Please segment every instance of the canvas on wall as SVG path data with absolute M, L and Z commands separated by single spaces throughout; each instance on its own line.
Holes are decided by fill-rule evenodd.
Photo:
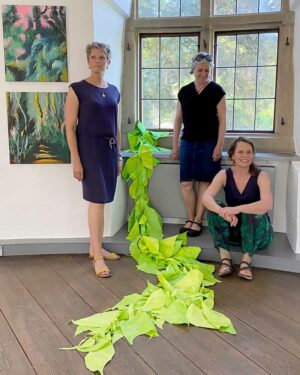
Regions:
M 8 125 L 10 164 L 47 164 L 70 163 L 70 157 L 67 143 L 65 133 L 64 108 L 66 93 L 62 92 L 6 92 L 7 103 Z
M 29 81 L 52 82 L 68 82 L 67 57 L 66 32 L 66 16 L 65 7 L 61 6 L 42 6 L 20 5 L 2 5 L 3 32 L 4 42 L 5 73 L 6 81 Z

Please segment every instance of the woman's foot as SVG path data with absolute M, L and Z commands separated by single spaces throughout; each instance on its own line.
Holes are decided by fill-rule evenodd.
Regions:
M 185 223 L 185 225 L 179 229 L 179 233 L 181 233 L 188 232 L 192 226 L 193 222 L 192 220 L 186 220 Z
M 188 231 L 187 235 L 190 237 L 195 237 L 200 235 L 202 231 L 202 221 L 198 222 L 196 221 L 192 221 L 192 223 L 191 227 Z
M 252 280 L 253 279 L 252 270 L 251 272 L 252 265 L 251 267 L 251 262 L 243 261 L 241 261 L 240 266 L 240 267 L 238 275 L 240 278 L 248 280 Z
M 222 259 L 221 260 L 221 265 L 218 271 L 218 276 L 221 277 L 231 274 L 234 270 L 232 263 L 232 262 L 231 258 L 224 258 Z
M 110 252 L 102 248 L 102 253 L 104 260 L 108 260 L 113 261 L 120 260 L 121 257 L 117 254 L 113 252 Z M 94 259 L 94 255 L 92 250 L 90 248 L 89 257 L 90 259 Z
M 93 264 L 96 275 L 102 278 L 107 278 L 111 276 L 110 270 L 109 269 L 106 265 L 104 261 L 103 256 L 98 256 L 93 260 Z

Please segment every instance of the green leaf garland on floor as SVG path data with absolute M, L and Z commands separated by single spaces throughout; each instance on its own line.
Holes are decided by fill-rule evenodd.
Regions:
M 131 345 L 137 336 L 144 335 L 151 337 L 158 336 L 157 327 L 162 329 L 165 322 L 172 324 L 190 324 L 199 327 L 215 329 L 232 334 L 237 334 L 229 318 L 213 309 L 214 305 L 214 291 L 208 288 L 218 282 L 213 273 L 215 269 L 213 265 L 201 263 L 197 259 L 201 249 L 194 246 L 187 246 L 186 233 L 163 239 L 162 224 L 161 218 L 157 211 L 150 206 L 148 191 L 148 183 L 155 167 L 160 162 L 152 156 L 154 151 L 171 151 L 157 147 L 157 140 L 167 133 L 153 132 L 145 129 L 141 122 L 137 122 L 136 129 L 128 134 L 130 151 L 136 153 L 128 159 L 123 169 L 122 176 L 125 181 L 132 180 L 129 190 L 129 195 L 135 202 L 128 223 L 128 238 L 131 242 L 130 253 L 137 263 L 137 269 L 157 276 L 158 282 L 156 286 L 148 281 L 148 286 L 141 295 L 136 293 L 126 296 L 117 304 L 103 313 L 98 313 L 82 319 L 71 322 L 77 326 L 75 336 L 86 332 L 86 337 L 76 346 L 72 348 L 82 352 L 88 353 L 85 358 L 86 367 L 92 371 L 98 371 L 103 375 L 105 366 L 113 357 L 115 352 L 113 344 L 124 337 Z

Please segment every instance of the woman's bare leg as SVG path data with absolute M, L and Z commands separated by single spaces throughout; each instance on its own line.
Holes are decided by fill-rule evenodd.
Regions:
M 103 257 L 102 249 L 102 245 L 104 224 L 104 204 L 94 203 L 90 202 L 88 208 L 88 223 L 90 235 L 90 256 L 92 256 L 96 259 L 94 266 L 96 274 L 100 269 L 102 269 L 107 266 L 104 261 L 105 260 L 100 258 Z M 103 272 L 103 274 L 109 274 L 108 270 L 107 272 Z
M 194 185 L 193 181 L 184 181 L 180 183 L 181 190 L 183 199 L 187 214 L 188 220 L 189 220 L 193 221 L 195 214 L 196 194 L 196 193 L 194 189 Z M 185 226 L 187 228 L 191 228 L 192 223 L 186 223 Z
M 204 193 L 210 184 L 209 182 L 200 182 L 199 181 L 198 186 L 197 203 L 195 215 L 193 219 L 193 221 L 198 223 L 202 223 L 204 214 L 205 212 L 205 208 L 203 204 L 202 203 L 202 198 Z M 191 228 L 195 230 L 199 230 L 199 226 L 197 224 L 193 224 Z

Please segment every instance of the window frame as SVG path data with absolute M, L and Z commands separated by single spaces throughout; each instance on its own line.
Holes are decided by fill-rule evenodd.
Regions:
M 289 9 L 289 0 L 282 0 L 282 8 L 281 12 L 238 15 L 218 16 L 212 16 L 212 0 L 202 0 L 201 9 L 201 16 L 197 17 L 165 18 L 149 18 L 137 19 L 137 0 L 134 0 L 132 16 L 127 19 L 125 33 L 124 72 L 123 89 L 124 94 L 130 91 L 130 95 L 123 95 L 122 104 L 122 138 L 124 145 L 128 145 L 127 140 L 127 133 L 134 128 L 136 122 L 139 118 L 139 52 L 139 34 L 159 34 L 200 32 L 200 51 L 214 52 L 215 33 L 222 32 L 253 31 L 275 29 L 279 29 L 278 48 L 278 58 L 276 88 L 275 115 L 274 133 L 242 133 L 241 135 L 251 137 L 254 141 L 257 151 L 264 152 L 295 153 L 294 136 L 294 87 L 293 64 L 293 38 L 295 13 Z M 224 148 L 225 150 L 230 142 L 240 133 L 226 133 Z M 163 147 L 172 147 L 172 135 L 161 140 Z

